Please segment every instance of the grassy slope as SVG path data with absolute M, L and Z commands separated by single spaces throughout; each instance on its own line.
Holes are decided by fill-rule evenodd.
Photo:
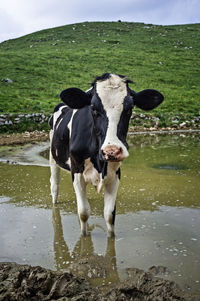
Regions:
M 54 106 L 59 100 L 59 95 L 62 89 L 72 86 L 76 86 L 83 89 L 87 89 L 94 77 L 105 72 L 117 73 L 126 75 L 135 82 L 133 89 L 137 91 L 147 88 L 156 88 L 165 95 L 165 102 L 156 111 L 157 115 L 165 113 L 172 115 L 183 113 L 192 116 L 198 115 L 200 107 L 199 84 L 200 75 L 198 63 L 200 62 L 200 24 L 172 26 L 163 26 L 147 25 L 142 23 L 108 22 L 98 22 L 90 23 L 86 22 L 78 24 L 64 26 L 37 32 L 20 38 L 7 41 L 0 44 L 0 79 L 9 78 L 13 80 L 13 85 L 0 81 L 0 109 L 2 113 L 13 112 L 51 112 Z

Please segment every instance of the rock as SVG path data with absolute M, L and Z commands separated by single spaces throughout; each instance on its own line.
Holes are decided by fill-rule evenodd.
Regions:
M 177 119 L 175 119 L 173 120 L 172 121 L 173 124 L 178 124 L 179 122 L 179 120 Z
M 4 124 L 5 123 L 5 119 L 0 117 L 0 125 Z
M 186 122 L 182 122 L 180 125 L 180 127 L 185 127 L 186 126 Z
M 2 79 L 2 82 L 5 82 L 10 84 L 13 83 L 13 80 L 12 80 L 8 78 L 4 79 Z
M 151 131 L 155 131 L 157 129 L 154 127 L 150 127 L 149 130 Z
M 6 120 L 4 124 L 7 125 L 12 125 L 14 123 L 10 120 Z

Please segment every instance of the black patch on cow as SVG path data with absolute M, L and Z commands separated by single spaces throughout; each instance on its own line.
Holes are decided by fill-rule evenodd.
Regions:
M 72 128 L 71 138 L 70 145 L 70 152 L 72 156 L 80 162 L 84 161 L 86 159 L 91 157 L 96 151 L 96 140 L 94 130 L 94 121 L 92 115 L 91 108 L 87 106 L 77 111 L 73 117 Z
M 55 127 L 54 127 L 56 135 L 58 136 L 60 140 L 66 140 L 68 136 L 68 127 L 67 127 L 70 120 L 72 116 L 73 110 L 67 107 L 64 107 L 62 110 L 62 112 L 56 121 Z
M 53 129 L 53 114 L 49 119 L 48 123 L 51 130 Z
M 73 155 L 70 155 L 71 161 L 71 167 L 72 179 L 74 182 L 74 174 L 77 173 L 83 173 L 84 169 L 84 161 L 78 160 L 76 159 L 78 158 L 74 158 Z
M 108 164 L 105 160 L 103 163 L 102 174 L 102 179 L 104 179 L 105 178 L 107 174 L 107 170 Z
M 112 224 L 113 226 L 115 222 L 116 212 L 116 204 L 112 213 Z
M 99 97 L 97 93 L 93 96 L 93 97 L 91 102 L 92 114 L 94 121 L 94 127 L 95 133 L 97 137 L 98 143 L 98 148 L 99 150 L 104 141 L 106 136 L 106 132 L 108 127 L 108 119 L 106 113 L 106 112 Z
M 56 105 L 54 109 L 54 113 L 58 111 L 61 107 L 66 106 L 64 103 L 60 103 Z M 53 129 L 53 114 L 49 119 L 48 123 L 50 127 L 50 129 Z M 63 108 L 62 112 L 64 110 Z
M 97 80 L 98 81 L 102 81 L 106 80 L 110 78 L 112 74 L 110 73 L 105 73 L 100 76 L 97 76 L 92 83 L 92 86 L 94 86 Z M 126 77 L 126 76 L 118 74 L 114 74 L 116 75 L 123 79 L 124 79 L 124 80 L 128 85 L 128 83 L 132 83 L 134 82 Z
M 52 155 L 57 164 L 61 167 L 67 170 L 70 170 L 70 166 L 66 163 L 69 157 L 69 130 L 67 126 L 71 118 L 72 114 L 72 110 L 68 107 L 64 107 L 61 114 L 57 120 L 54 128 L 54 132 L 52 141 L 51 148 Z
M 66 104 L 62 103 L 60 103 L 56 105 L 54 109 L 54 113 L 58 111 L 62 106 L 66 106 Z
M 97 80 L 98 81 L 103 81 L 108 79 L 112 76 L 111 75 L 110 73 L 105 73 L 100 76 L 97 76 L 92 83 L 92 86 L 94 86 Z
M 117 175 L 119 180 L 121 179 L 121 169 L 119 168 L 116 172 Z
M 119 124 L 118 122 L 117 132 L 117 136 L 119 139 L 126 147 L 128 150 L 128 144 L 126 140 L 127 135 L 128 131 L 129 123 L 131 115 L 132 115 L 133 101 L 132 97 L 130 95 L 125 97 L 123 105 L 123 110 L 121 114 Z

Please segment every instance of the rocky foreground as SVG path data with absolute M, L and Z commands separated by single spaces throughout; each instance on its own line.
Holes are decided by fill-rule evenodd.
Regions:
M 71 273 L 65 272 L 56 272 L 40 267 L 32 267 L 28 265 L 21 265 L 14 263 L 0 263 L 0 301 L 44 301 L 51 300 L 66 301 L 70 300 L 75 301 L 81 300 L 88 301 L 92 300 L 99 301 L 116 300 L 153 301 L 181 300 L 194 301 L 200 300 L 200 296 L 193 296 L 183 292 L 178 288 L 174 282 L 155 277 L 149 272 L 145 272 L 138 269 L 128 269 L 129 277 L 126 281 L 114 286 L 105 292 L 101 287 L 93 287 L 87 280 L 82 277 L 78 277 Z

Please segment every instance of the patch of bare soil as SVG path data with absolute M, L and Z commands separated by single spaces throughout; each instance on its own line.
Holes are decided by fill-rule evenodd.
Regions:
M 0 136 L 0 146 L 5 145 L 24 144 L 31 142 L 41 141 L 45 141 L 48 140 L 49 136 L 49 135 L 47 132 L 43 131 L 36 131 L 32 132 L 17 133 L 9 134 L 4 134 Z
M 44 130 L 42 131 L 36 131 L 38 130 L 31 132 L 18 133 L 8 134 L 4 134 L 0 135 L 0 146 L 6 145 L 23 144 L 40 141 L 45 141 L 49 139 L 49 133 L 45 132 Z M 171 132 L 169 133 L 182 132 L 186 132 L 199 131 L 198 129 L 186 128 L 177 128 L 175 129 L 170 127 L 166 128 L 157 128 L 153 127 L 149 128 L 137 127 L 131 127 L 130 126 L 129 131 L 130 134 L 135 133 L 143 133 L 141 134 L 148 133 L 156 133 L 161 132 L 165 133 Z
M 85 300 L 105 301 L 109 300 L 116 301 L 126 300 L 141 301 L 165 301 L 169 300 L 174 301 L 195 301 L 200 300 L 200 296 L 193 296 L 180 291 L 174 282 L 169 281 L 154 277 L 151 273 L 147 273 L 138 269 L 128 269 L 129 276 L 128 280 L 116 285 L 111 289 L 105 293 L 100 288 L 91 286 L 85 278 L 77 276 L 68 272 L 57 272 L 45 269 L 41 267 L 32 267 L 28 265 L 21 265 L 14 263 L 0 263 L 0 301 L 37 301 L 46 301 L 51 300 L 66 301 L 70 300 L 75 301 L 87 301 Z

